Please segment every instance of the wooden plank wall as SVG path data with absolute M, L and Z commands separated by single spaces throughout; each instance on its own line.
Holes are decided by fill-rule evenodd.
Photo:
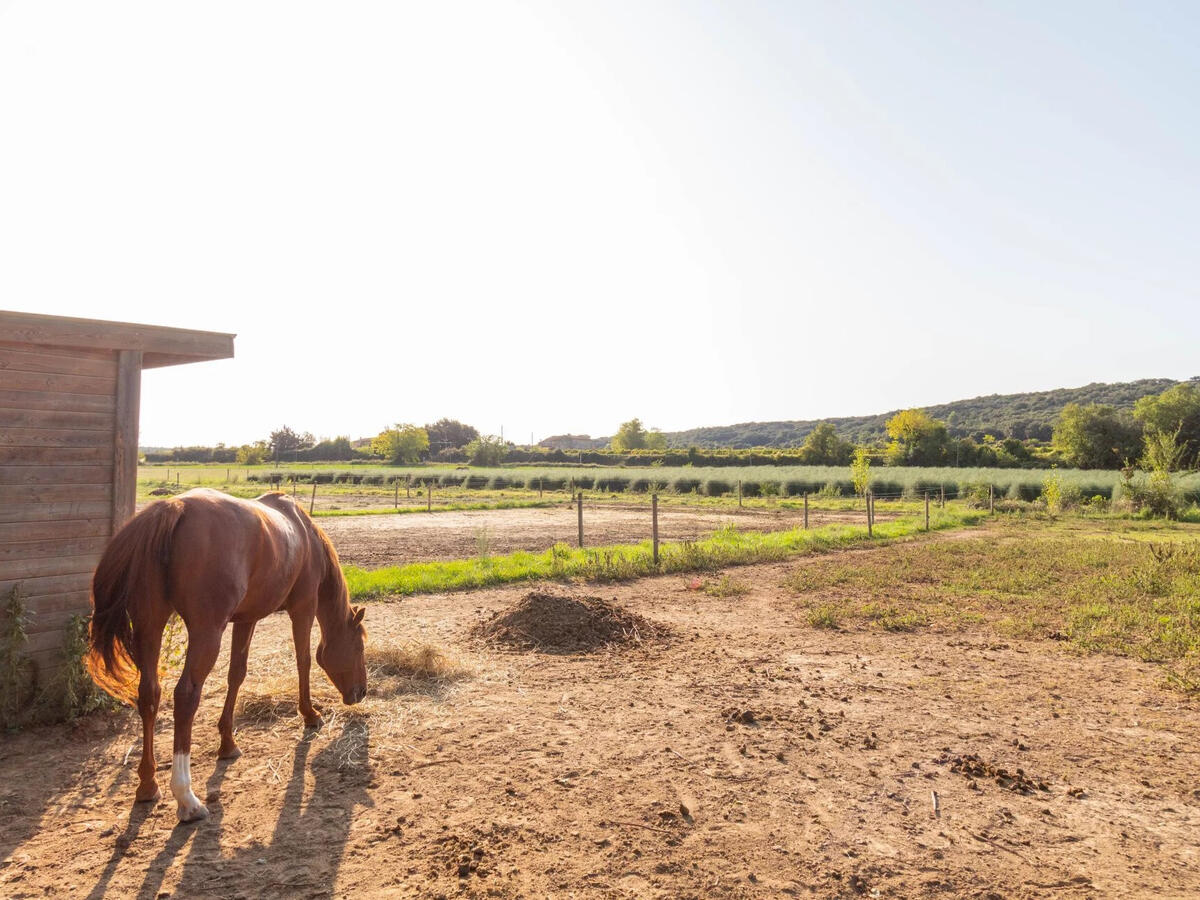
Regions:
M 117 431 L 117 392 L 120 354 L 111 350 L 89 350 L 0 342 L 0 594 L 20 582 L 30 616 L 28 651 L 37 663 L 41 679 L 48 678 L 59 663 L 63 629 L 72 615 L 89 613 L 90 576 L 113 529 L 115 503 L 113 482 Z M 133 427 L 136 436 L 136 396 Z

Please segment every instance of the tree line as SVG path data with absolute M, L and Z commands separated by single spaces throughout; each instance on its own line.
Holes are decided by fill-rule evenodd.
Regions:
M 849 465 L 856 455 L 882 465 L 1025 468 L 1059 465 L 1088 469 L 1124 469 L 1148 459 L 1148 446 L 1156 446 L 1159 459 L 1169 446 L 1178 448 L 1171 464 L 1181 469 L 1200 465 L 1200 381 L 1178 382 L 1161 392 L 1137 399 L 1131 412 L 1104 403 L 1068 403 L 1059 413 L 1048 442 L 989 434 L 956 437 L 949 424 L 923 409 L 901 410 L 884 421 L 884 438 L 861 442 L 850 440 L 831 422 L 816 423 L 798 447 L 743 450 L 669 447 L 667 435 L 635 418 L 621 424 L 605 449 L 575 451 L 538 447 L 519 447 L 494 435 L 483 435 L 474 427 L 448 417 L 420 426 L 409 423 L 394 423 L 371 438 L 352 442 L 348 436 L 319 440 L 284 424 L 259 441 L 235 447 L 188 447 L 146 454 L 146 461 L 252 465 L 270 463 L 368 460 L 410 465 L 428 461 L 493 466 L 503 463 L 557 463 L 645 465 Z

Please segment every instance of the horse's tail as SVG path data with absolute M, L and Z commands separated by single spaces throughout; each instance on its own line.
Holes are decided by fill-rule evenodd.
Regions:
M 134 657 L 134 619 L 135 604 L 148 614 L 154 600 L 165 600 L 167 567 L 173 532 L 184 510 L 184 503 L 174 499 L 154 503 L 120 529 L 107 546 L 96 569 L 92 584 L 93 613 L 89 629 L 89 651 L 86 657 L 87 668 L 96 684 L 115 698 L 136 706 L 140 670 Z

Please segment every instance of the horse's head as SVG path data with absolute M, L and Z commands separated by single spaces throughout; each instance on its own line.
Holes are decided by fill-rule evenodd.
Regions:
M 351 706 L 362 700 L 366 693 L 367 683 L 365 660 L 365 646 L 366 632 L 362 623 L 365 607 L 353 607 L 341 628 L 322 629 L 322 637 L 316 651 L 317 662 L 324 670 L 337 689 L 341 692 L 344 703 Z

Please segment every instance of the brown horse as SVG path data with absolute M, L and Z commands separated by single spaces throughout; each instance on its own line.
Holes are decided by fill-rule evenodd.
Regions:
M 114 696 L 138 707 L 143 723 L 143 747 L 136 800 L 152 801 L 161 796 L 155 778 L 154 727 L 161 694 L 158 665 L 164 629 L 172 610 L 181 616 L 188 633 L 186 660 L 174 694 L 174 749 L 171 784 L 181 822 L 203 818 L 209 812 L 192 791 L 190 773 L 191 729 L 205 680 L 217 658 L 225 626 L 234 623 L 226 700 L 218 727 L 221 739 L 218 756 L 227 760 L 241 755 L 233 736 L 233 713 L 238 689 L 245 676 L 249 646 L 257 621 L 274 612 L 285 609 L 291 617 L 299 679 L 299 710 L 308 728 L 321 725 L 319 711 L 311 702 L 309 683 L 311 627 L 315 616 L 322 630 L 316 658 L 349 705 L 361 701 L 366 691 L 363 608 L 351 608 L 336 551 L 323 531 L 286 494 L 270 493 L 249 501 L 201 488 L 151 505 L 128 522 L 109 543 L 94 574 L 88 667 L 95 682 Z

